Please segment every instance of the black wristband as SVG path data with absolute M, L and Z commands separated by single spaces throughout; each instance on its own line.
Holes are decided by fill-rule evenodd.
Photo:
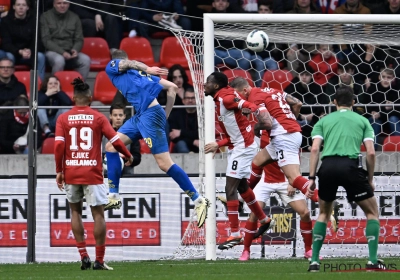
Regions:
M 311 180 L 315 180 L 316 178 L 316 176 L 309 176 L 308 179 Z

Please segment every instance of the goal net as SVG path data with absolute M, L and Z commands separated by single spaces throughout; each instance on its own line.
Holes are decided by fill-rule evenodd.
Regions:
M 378 202 L 380 214 L 380 255 L 398 255 L 399 250 L 400 214 L 400 180 L 397 173 L 399 168 L 400 134 L 399 62 L 400 57 L 399 20 L 396 16 L 360 15 L 318 15 L 278 14 L 267 15 L 241 14 L 206 14 L 204 18 L 204 32 L 174 31 L 188 59 L 197 99 L 199 120 L 200 138 L 207 142 L 224 137 L 214 116 L 213 103 L 210 97 L 205 98 L 203 84 L 206 77 L 214 71 L 224 72 L 230 80 L 238 76 L 246 78 L 252 86 L 277 88 L 292 94 L 304 103 L 298 121 L 302 128 L 301 171 L 304 176 L 308 175 L 309 150 L 312 142 L 310 136 L 313 126 L 319 119 L 335 110 L 332 101 L 336 88 L 343 83 L 354 88 L 356 100 L 353 110 L 367 118 L 373 126 L 376 136 L 377 159 L 375 172 L 376 184 L 375 194 Z M 229 237 L 229 226 L 223 205 L 218 201 L 211 208 L 205 229 L 198 230 L 194 221 L 189 222 L 181 243 L 175 254 L 176 258 L 205 257 L 210 260 L 219 257 L 237 258 L 242 247 L 228 251 L 215 250 L 217 244 Z M 279 257 L 304 256 L 304 245 L 299 228 L 300 216 L 285 208 L 278 196 L 273 195 L 267 203 L 270 207 L 266 209 L 278 222 L 262 240 L 256 240 L 251 257 L 262 257 L 261 249 L 265 250 L 265 257 Z M 357 205 L 347 202 L 343 188 L 338 189 L 337 200 L 341 206 L 339 230 L 335 232 L 328 226 L 326 241 L 321 254 L 327 257 L 364 257 L 368 255 L 367 242 L 364 235 L 366 223 L 363 213 Z M 224 196 L 224 177 L 217 174 L 225 171 L 225 153 L 218 154 L 214 160 L 201 149 L 200 154 L 202 168 L 200 172 L 205 176 L 201 183 L 205 186 L 206 196 L 213 199 L 217 196 Z M 245 40 L 248 33 L 255 29 L 266 31 L 269 38 L 269 47 L 259 54 L 246 49 Z M 318 216 L 318 204 L 307 201 L 313 221 Z M 248 214 L 246 206 L 240 215 L 242 229 Z

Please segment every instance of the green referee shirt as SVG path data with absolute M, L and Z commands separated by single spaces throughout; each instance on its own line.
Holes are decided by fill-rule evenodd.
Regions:
M 324 146 L 321 159 L 328 156 L 346 156 L 353 159 L 357 158 L 360 152 L 360 148 L 363 141 L 368 140 L 374 141 L 374 132 L 371 125 L 367 119 L 352 111 L 347 109 L 343 109 L 329 114 L 317 122 L 311 133 L 312 139 L 317 138 L 321 138 L 324 142 Z

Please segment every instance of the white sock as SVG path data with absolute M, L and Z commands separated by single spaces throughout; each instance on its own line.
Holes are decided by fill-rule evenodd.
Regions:
M 231 236 L 236 237 L 240 237 L 241 236 L 239 231 L 237 232 L 231 232 Z
M 117 199 L 121 198 L 120 197 L 119 193 L 109 193 L 109 198 Z
M 194 203 L 196 206 L 202 203 L 203 201 L 203 197 L 199 195 L 199 197 L 198 198 L 194 200 Z

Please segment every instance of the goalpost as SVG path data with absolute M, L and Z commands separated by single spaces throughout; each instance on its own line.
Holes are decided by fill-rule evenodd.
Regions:
M 212 206 L 209 210 L 204 238 L 204 232 L 195 234 L 196 228 L 191 222 L 183 237 L 181 245 L 176 252 L 177 257 L 194 257 L 205 256 L 206 260 L 215 260 L 217 256 L 216 251 L 216 242 L 218 238 L 218 222 L 216 218 L 216 182 L 215 161 L 211 155 L 204 155 L 204 144 L 215 140 L 215 116 L 214 103 L 211 97 L 204 97 L 204 89 L 203 84 L 208 75 L 215 71 L 225 71 L 234 68 L 239 69 L 239 60 L 246 59 L 243 53 L 247 49 L 238 49 L 244 56 L 239 58 L 229 56 L 229 58 L 237 61 L 237 66 L 228 65 L 226 56 L 223 60 L 222 65 L 214 65 L 214 40 L 244 40 L 250 31 L 257 29 L 265 31 L 269 37 L 270 44 L 274 46 L 272 50 L 283 54 L 281 60 L 276 61 L 279 68 L 292 66 L 294 62 L 299 62 L 305 66 L 311 60 L 312 54 L 318 53 L 318 45 L 327 44 L 332 49 L 335 44 L 337 56 L 342 55 L 345 59 L 347 64 L 352 64 L 359 74 L 361 65 L 356 62 L 357 57 L 361 60 L 369 51 L 364 49 L 363 45 L 372 45 L 374 50 L 379 50 L 387 55 L 384 61 L 374 51 L 371 55 L 375 62 L 382 62 L 385 68 L 393 68 L 396 73 L 400 56 L 398 50 L 392 46 L 400 46 L 400 21 L 397 15 L 373 15 L 279 14 L 204 14 L 204 32 L 196 32 L 181 30 L 172 30 L 180 42 L 188 61 L 196 93 L 196 99 L 198 106 L 198 115 L 201 144 L 200 151 L 200 178 L 205 175 L 200 187 L 205 189 L 205 196 L 210 199 Z M 265 86 L 286 88 L 286 82 L 274 76 L 271 80 L 265 80 L 266 75 L 261 75 L 260 70 L 254 67 L 254 56 L 250 62 L 249 76 L 257 83 Z M 381 175 L 393 174 L 397 172 L 398 162 L 390 164 L 387 159 L 387 155 L 399 160 L 395 152 L 384 152 L 378 155 L 376 174 Z M 394 197 L 394 201 L 398 202 L 396 197 L 399 183 L 396 177 L 385 177 L 377 180 L 377 186 L 376 193 L 386 194 L 384 188 L 389 185 Z M 362 250 L 357 252 L 352 249 L 346 249 L 347 240 L 344 238 L 342 242 L 327 241 L 340 246 L 335 249 L 342 249 L 345 256 L 360 256 Z M 308 154 L 304 150 L 301 154 L 302 162 L 302 173 L 308 173 Z M 349 216 L 354 215 L 355 226 L 348 221 L 349 228 L 351 224 L 355 230 L 362 227 L 360 218 L 350 210 Z M 298 49 L 293 60 L 289 60 L 286 53 L 295 43 Z M 353 80 L 353 84 L 365 89 L 375 82 L 366 80 L 361 82 Z M 284 72 L 287 79 L 300 75 L 292 68 Z M 371 71 L 363 74 L 370 79 L 374 74 L 379 76 L 379 71 L 371 67 Z M 383 122 L 381 140 L 391 134 Z M 399 245 L 399 241 L 392 242 L 388 244 L 387 254 L 393 254 L 392 245 Z M 308 59 L 302 62 L 299 54 L 303 52 L 310 55 Z M 370 102 L 363 105 L 364 115 L 371 106 Z M 315 45 L 312 51 L 304 49 L 302 44 L 307 45 Z M 315 96 L 326 96 L 325 88 Z M 329 105 L 324 104 L 325 113 L 329 113 Z M 350 52 L 344 49 L 342 45 L 350 45 Z M 305 104 L 304 108 L 309 107 L 314 115 L 313 106 Z M 396 220 L 397 224 L 389 224 L 392 229 L 400 225 Z M 393 105 L 393 111 L 400 111 L 400 107 Z M 337 255 L 333 248 L 329 256 Z M 365 244 L 357 239 L 354 244 Z M 383 141 L 376 144 L 382 149 Z M 385 217 L 387 226 L 391 218 Z M 394 204 L 394 214 L 399 211 Z M 309 123 L 305 122 L 304 127 L 310 127 Z M 395 238 L 395 234 L 387 238 Z M 314 215 L 317 214 L 314 206 Z M 281 47 L 276 46 L 281 43 Z

